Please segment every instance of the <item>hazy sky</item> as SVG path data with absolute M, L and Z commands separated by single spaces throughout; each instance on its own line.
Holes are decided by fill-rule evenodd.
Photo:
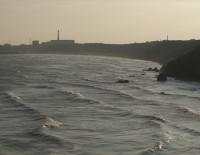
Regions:
M 11 44 L 21 44 L 23 43 L 28 44 L 30 39 L 44 42 L 52 39 L 56 39 L 58 28 L 60 31 L 60 39 L 73 39 L 80 43 L 92 42 L 115 43 L 126 43 L 141 42 L 166 39 L 168 34 L 169 39 L 177 40 L 200 39 L 200 0 L 0 0 L 0 44 L 8 43 L 10 41 Z

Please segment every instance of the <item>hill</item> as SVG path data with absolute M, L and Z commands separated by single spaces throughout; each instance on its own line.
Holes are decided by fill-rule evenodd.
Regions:
M 79 44 L 57 45 L 42 44 L 35 46 L 31 45 L 9 46 L 0 46 L 0 54 L 5 54 L 20 53 L 27 54 L 31 53 L 48 54 L 70 54 L 89 55 L 110 56 L 119 57 L 139 59 L 154 61 L 164 64 L 181 56 L 187 53 L 192 50 L 197 46 L 200 45 L 200 40 L 191 40 L 187 41 L 156 41 L 143 43 L 123 44 L 105 44 L 97 43 Z

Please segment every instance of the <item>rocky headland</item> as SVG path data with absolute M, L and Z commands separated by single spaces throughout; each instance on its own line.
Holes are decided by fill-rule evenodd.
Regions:
M 200 82 L 200 45 L 194 49 L 190 52 L 181 56 L 178 58 L 172 61 L 171 61 L 162 67 L 161 72 L 165 74 L 168 76 L 173 77 L 180 80 L 192 81 L 196 81 Z

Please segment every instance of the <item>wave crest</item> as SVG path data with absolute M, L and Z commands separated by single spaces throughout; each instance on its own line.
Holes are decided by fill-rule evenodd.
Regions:
M 62 123 L 58 121 L 56 121 L 49 117 L 46 117 L 45 121 L 42 126 L 43 129 L 48 128 L 56 128 L 60 127 L 60 126 Z
M 190 108 L 186 107 L 181 107 L 183 111 L 184 114 L 187 114 L 193 116 L 200 117 L 200 113 L 199 113 L 196 111 Z
M 8 97 L 11 99 L 17 100 L 21 100 L 22 99 L 13 92 L 12 91 L 5 93 L 7 94 L 7 98 Z

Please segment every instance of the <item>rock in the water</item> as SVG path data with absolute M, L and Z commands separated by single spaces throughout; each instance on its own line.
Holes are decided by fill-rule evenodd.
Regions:
M 121 79 L 120 79 L 115 83 L 129 83 L 129 80 Z
M 144 71 L 152 71 L 159 72 L 159 70 L 156 66 L 155 68 L 149 68 L 146 70 Z
M 167 81 L 167 77 L 165 73 L 160 73 L 157 78 L 157 81 Z
M 159 72 L 160 71 L 156 66 L 153 70 L 156 72 Z

